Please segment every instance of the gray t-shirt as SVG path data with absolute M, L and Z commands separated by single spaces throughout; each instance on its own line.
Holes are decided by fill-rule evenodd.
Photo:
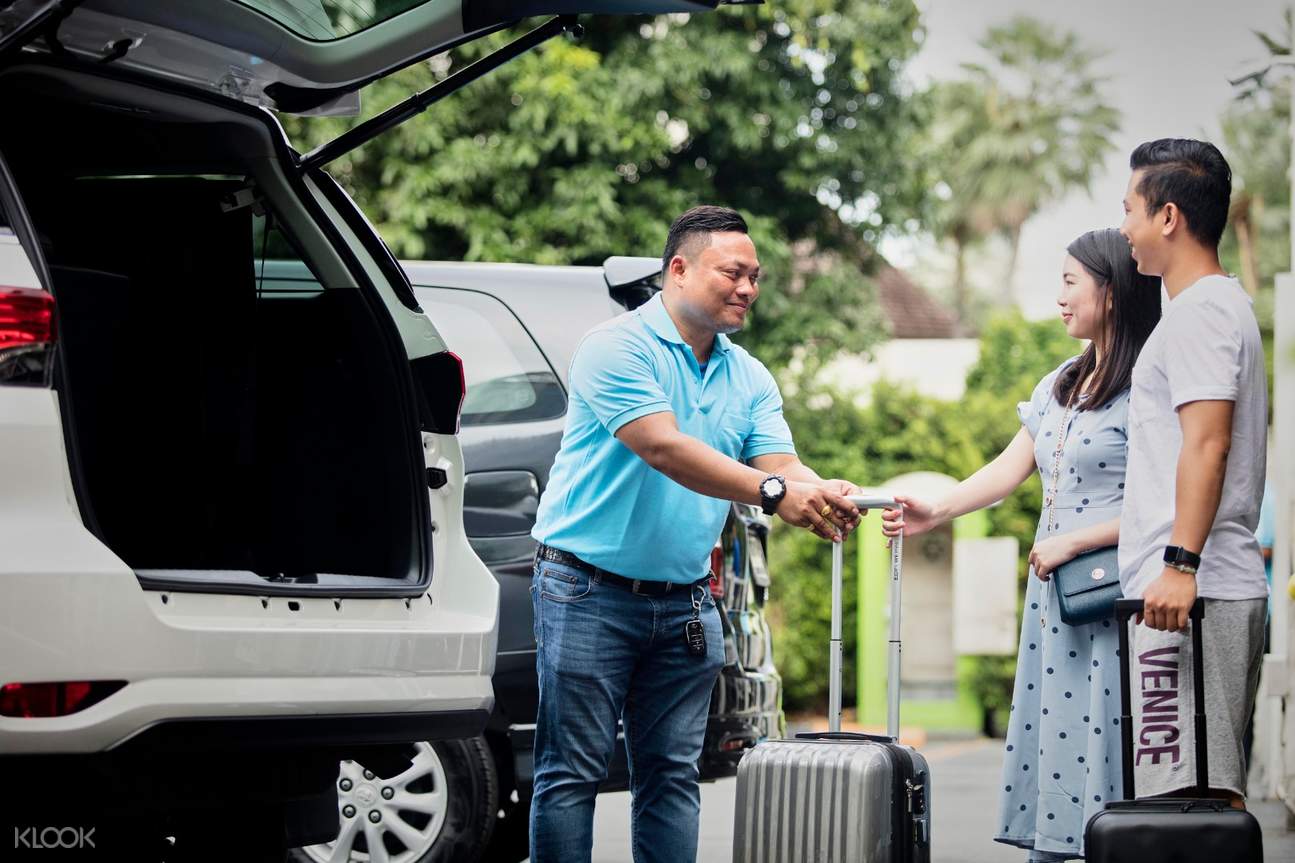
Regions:
M 1183 441 L 1177 410 L 1186 403 L 1203 400 L 1225 400 L 1235 402 L 1231 446 L 1217 515 L 1201 554 L 1202 562 L 1197 577 L 1198 596 L 1217 599 L 1253 599 L 1267 596 L 1265 569 L 1255 534 L 1263 492 L 1267 435 L 1267 394 L 1263 347 L 1250 299 L 1234 278 L 1207 275 L 1170 301 L 1162 318 L 1147 341 L 1133 369 L 1128 422 L 1128 462 L 1119 547 L 1120 576 L 1125 596 L 1138 598 L 1163 569 L 1163 551 L 1170 541 L 1175 516 L 1177 464 Z

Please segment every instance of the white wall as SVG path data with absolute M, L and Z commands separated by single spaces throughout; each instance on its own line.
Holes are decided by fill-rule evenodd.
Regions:
M 964 395 L 966 374 L 979 357 L 979 342 L 975 339 L 891 339 L 878 348 L 872 361 L 852 356 L 842 357 L 827 366 L 820 375 L 820 379 L 844 390 L 858 392 L 861 401 L 866 401 L 873 384 L 882 379 L 914 388 L 923 395 L 951 401 L 959 400 Z

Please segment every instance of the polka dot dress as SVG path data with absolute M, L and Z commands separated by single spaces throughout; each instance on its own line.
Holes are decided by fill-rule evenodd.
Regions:
M 1071 627 L 1060 620 L 1053 581 L 1041 582 L 1031 572 L 1026 593 L 995 840 L 1063 858 L 1082 856 L 1084 825 L 1109 800 L 1121 798 L 1118 633 L 1112 620 Z M 1128 391 L 1105 404 L 1071 413 L 1061 467 L 1053 529 L 1049 531 L 1046 510 L 1041 514 L 1036 540 L 1083 528 L 1118 517 L 1122 501 L 1127 438 L 1126 427 Z M 1018 405 L 1018 415 L 1035 440 L 1036 461 L 1048 487 L 1063 408 L 1051 397 L 1055 378 L 1070 360 L 1038 384 L 1030 401 Z

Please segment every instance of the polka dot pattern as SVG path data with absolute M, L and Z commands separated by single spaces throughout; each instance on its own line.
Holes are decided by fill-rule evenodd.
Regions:
M 1054 582 L 1029 578 L 1021 623 L 1016 677 L 1004 763 L 1000 809 L 1001 837 L 1019 845 L 1043 839 L 1043 847 L 1054 851 L 1064 841 L 1067 856 L 1080 858 L 1084 825 L 1120 783 L 1119 767 L 1117 630 L 1109 622 L 1073 627 L 1059 621 Z M 1119 516 L 1125 466 L 1127 392 L 1096 408 L 1071 414 L 1050 528 L 1047 510 L 1042 511 L 1036 539 L 1082 529 Z M 1051 480 L 1055 437 L 1061 414 L 1050 394 L 1055 376 L 1050 375 L 1038 384 L 1030 401 L 1018 407 L 1018 416 L 1034 440 L 1036 462 L 1047 488 Z

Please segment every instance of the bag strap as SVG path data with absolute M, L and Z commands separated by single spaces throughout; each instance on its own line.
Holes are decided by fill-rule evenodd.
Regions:
M 1121 724 L 1123 794 L 1126 800 L 1136 800 L 1134 776 L 1133 722 L 1131 704 L 1131 654 L 1128 622 L 1130 617 L 1143 611 L 1144 604 L 1142 599 L 1117 599 L 1115 606 L 1119 643 L 1120 665 Z M 1194 690 L 1194 725 L 1197 793 L 1203 796 L 1208 793 L 1208 774 L 1205 708 L 1202 624 L 1204 616 L 1204 600 L 1198 596 L 1190 611 L 1193 653 L 1192 670 Z

